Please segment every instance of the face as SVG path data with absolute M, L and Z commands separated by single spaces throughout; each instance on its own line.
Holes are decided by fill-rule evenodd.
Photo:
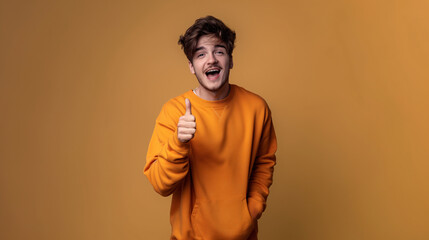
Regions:
M 228 84 L 229 78 L 229 70 L 233 67 L 232 59 L 227 52 L 226 48 L 226 44 L 216 37 L 208 35 L 201 36 L 197 44 L 197 50 L 193 57 L 192 62 L 189 62 L 190 71 L 195 74 L 201 87 L 201 90 L 215 93 L 222 90 Z

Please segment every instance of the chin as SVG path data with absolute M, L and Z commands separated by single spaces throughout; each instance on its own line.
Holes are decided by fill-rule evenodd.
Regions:
M 211 91 L 217 91 L 221 89 L 226 83 L 227 82 L 216 82 L 214 83 L 210 82 L 207 84 L 202 85 L 207 89 Z
M 219 90 L 223 87 L 228 83 L 228 79 L 224 79 L 224 77 L 223 75 L 219 76 L 219 78 L 213 81 L 214 80 L 211 80 L 207 79 L 205 75 L 201 76 L 202 75 L 198 76 L 197 74 L 197 79 L 200 85 L 201 86 L 208 91 L 213 92 L 215 92 Z

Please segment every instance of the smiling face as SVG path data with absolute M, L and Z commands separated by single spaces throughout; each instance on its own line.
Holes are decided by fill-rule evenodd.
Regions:
M 200 85 L 198 89 L 199 96 L 207 100 L 214 100 L 223 98 L 228 94 L 229 86 L 229 70 L 233 67 L 232 57 L 229 56 L 227 52 L 226 45 L 217 37 L 209 35 L 203 35 L 198 41 L 196 50 L 191 62 L 189 62 L 190 71 L 195 74 Z

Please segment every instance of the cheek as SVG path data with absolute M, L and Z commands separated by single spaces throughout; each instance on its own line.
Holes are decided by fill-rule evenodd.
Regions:
M 203 68 L 201 64 L 198 64 L 194 65 L 194 71 L 198 73 L 202 73 L 203 72 Z
M 227 59 L 226 58 L 223 62 L 224 67 L 229 69 L 232 68 L 232 61 L 231 61 Z

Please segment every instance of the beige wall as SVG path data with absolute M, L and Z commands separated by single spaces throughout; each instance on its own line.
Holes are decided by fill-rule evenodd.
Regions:
M 267 210 L 260 222 L 260 239 L 329 240 L 429 239 L 429 82 L 429 2 L 424 0 L 394 1 L 389 0 L 309 1 L 148 1 L 1 1 L 0 10 L 0 239 L 116 239 L 169 239 L 169 199 L 156 194 L 142 173 L 148 143 L 159 109 L 168 99 L 196 86 L 196 80 L 189 72 L 185 57 L 176 43 L 180 34 L 198 17 L 212 14 L 222 19 L 238 33 L 231 81 L 264 96 L 272 110 L 279 142 L 278 163 Z

